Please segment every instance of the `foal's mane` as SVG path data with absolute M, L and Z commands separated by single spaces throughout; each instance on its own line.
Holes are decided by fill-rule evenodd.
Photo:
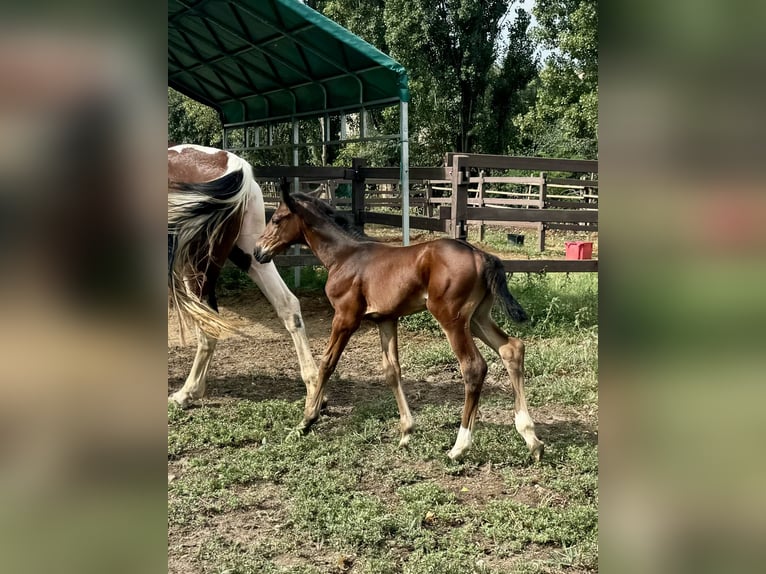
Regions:
M 345 234 L 357 240 L 366 241 L 376 241 L 378 240 L 367 235 L 360 229 L 352 224 L 343 216 L 337 213 L 334 208 L 324 201 L 314 196 L 300 192 L 290 193 L 292 198 L 303 203 L 307 207 L 316 215 L 339 228 Z

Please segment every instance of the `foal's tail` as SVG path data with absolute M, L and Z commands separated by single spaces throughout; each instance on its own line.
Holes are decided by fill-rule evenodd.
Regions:
M 492 293 L 500 304 L 504 312 L 513 320 L 517 322 L 522 322 L 527 321 L 528 317 L 525 311 L 509 291 L 506 278 L 506 274 L 501 261 L 496 257 L 488 253 L 482 252 L 485 261 L 484 268 L 484 278 Z
M 238 225 L 251 193 L 252 172 L 245 162 L 239 169 L 210 182 L 192 184 L 169 182 L 168 207 L 168 280 L 171 303 L 178 315 L 183 340 L 185 323 L 196 323 L 200 329 L 217 339 L 225 332 L 237 332 L 236 328 L 223 319 L 197 296 L 200 291 L 215 248 L 227 233 L 231 233 L 230 225 Z

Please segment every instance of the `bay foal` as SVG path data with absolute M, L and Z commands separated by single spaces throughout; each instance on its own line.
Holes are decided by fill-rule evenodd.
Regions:
M 465 402 L 456 442 L 447 455 L 454 460 L 460 458 L 470 446 L 481 391 L 488 367 L 472 337 L 478 337 L 498 353 L 507 369 L 515 396 L 515 425 L 536 461 L 542 456 L 544 445 L 537 437 L 525 401 L 523 376 L 524 344 L 502 331 L 489 315 L 496 297 L 505 312 L 515 321 L 525 321 L 527 315 L 508 290 L 504 270 L 499 259 L 464 242 L 446 239 L 403 247 L 391 246 L 361 238 L 343 228 L 341 219 L 322 201 L 301 193 L 289 194 L 287 184 L 282 185 L 282 201 L 256 244 L 255 258 L 264 263 L 293 244 L 306 243 L 329 271 L 325 291 L 334 309 L 330 339 L 320 364 L 317 385 L 307 394 L 302 429 L 308 429 L 318 417 L 326 384 L 351 336 L 364 318 L 374 321 L 379 329 L 386 383 L 393 389 L 399 412 L 402 435 L 400 445 L 408 444 L 414 424 L 402 387 L 398 355 L 397 330 L 399 317 L 428 309 L 442 327 L 459 362 L 465 386 Z
M 195 325 L 198 343 L 193 365 L 183 387 L 168 399 L 184 407 L 205 395 L 207 373 L 218 340 L 223 332 L 236 330 L 218 315 L 215 286 L 222 267 L 228 257 L 255 282 L 274 308 L 292 337 L 298 357 L 302 377 L 308 390 L 315 385 L 317 369 L 311 354 L 298 301 L 282 280 L 273 263 L 263 264 L 256 262 L 252 256 L 257 238 L 265 227 L 265 212 L 261 189 L 253 177 L 251 165 L 234 154 L 221 150 L 193 145 L 180 145 L 168 149 L 168 278 L 171 301 L 179 316 L 183 335 L 183 325 L 187 322 Z

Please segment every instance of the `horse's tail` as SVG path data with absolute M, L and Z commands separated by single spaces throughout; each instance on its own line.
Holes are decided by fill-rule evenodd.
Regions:
M 250 166 L 243 161 L 238 169 L 210 182 L 192 184 L 169 182 L 168 207 L 168 280 L 171 304 L 178 314 L 182 341 L 184 340 L 184 325 L 191 322 L 213 337 L 218 338 L 225 332 L 234 333 L 237 329 L 201 300 L 186 283 L 190 282 L 200 292 L 205 273 L 210 264 L 216 247 L 226 234 L 232 232 L 227 226 L 233 219 L 238 220 L 245 209 L 251 193 L 253 178 Z
M 526 321 L 528 317 L 525 311 L 509 291 L 507 283 L 506 274 L 500 259 L 488 253 L 481 252 L 484 258 L 484 278 L 486 283 L 503 310 L 513 321 L 520 322 Z

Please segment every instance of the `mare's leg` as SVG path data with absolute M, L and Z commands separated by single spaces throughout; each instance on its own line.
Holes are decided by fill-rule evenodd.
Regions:
M 409 409 L 408 404 L 401 385 L 401 372 L 398 357 L 398 349 L 397 332 L 398 320 L 383 322 L 378 324 L 383 355 L 383 368 L 387 384 L 392 388 L 400 415 L 400 424 L 402 436 L 398 446 L 405 446 L 409 443 L 410 435 L 414 427 L 414 421 Z
M 307 394 L 303 420 L 298 428 L 305 432 L 318 419 L 326 383 L 335 370 L 339 359 L 351 336 L 359 327 L 361 319 L 356 313 L 342 313 L 340 307 L 336 307 L 336 311 L 333 319 L 331 332 L 328 344 L 320 363 L 316 387 Z
M 276 311 L 292 338 L 296 349 L 302 378 L 307 388 L 307 395 L 310 395 L 316 383 L 318 373 L 317 368 L 311 353 L 298 299 L 288 288 L 278 273 L 273 262 L 266 264 L 259 264 L 253 259 L 247 273 L 259 287 Z
M 169 401 L 175 402 L 182 408 L 186 408 L 195 400 L 202 398 L 205 394 L 207 374 L 218 340 L 196 326 L 197 342 L 197 350 L 191 370 L 182 388 L 169 397 Z M 208 268 L 203 285 L 199 290 L 201 295 L 194 294 L 205 299 L 210 307 L 217 312 L 218 308 L 215 292 L 215 283 L 218 277 L 218 267 Z M 193 288 L 187 283 L 187 290 L 194 292 Z
M 202 398 L 205 394 L 207 373 L 210 365 L 217 342 L 217 340 L 200 329 L 196 329 L 198 343 L 195 357 L 192 368 L 182 388 L 170 396 L 170 401 L 177 403 L 180 407 L 185 408 L 189 406 L 194 400 Z
M 465 400 L 459 432 L 455 444 L 447 455 L 453 460 L 457 460 L 469 449 L 472 443 L 472 434 L 478 407 L 480 395 L 487 369 L 487 365 L 472 338 L 470 327 L 470 310 L 462 309 L 456 310 L 441 306 L 429 298 L 428 307 L 442 327 L 448 338 L 451 347 L 458 359 L 465 386 Z
M 506 368 L 512 385 L 515 399 L 515 428 L 524 439 L 530 451 L 531 456 L 537 461 L 541 459 L 544 449 L 544 443 L 540 441 L 535 432 L 534 424 L 528 412 L 524 390 L 524 379 L 523 374 L 525 349 L 524 344 L 520 339 L 508 336 L 492 319 L 489 313 L 491 309 L 491 300 L 487 306 L 482 306 L 473 317 L 471 326 L 473 333 L 498 353 Z

